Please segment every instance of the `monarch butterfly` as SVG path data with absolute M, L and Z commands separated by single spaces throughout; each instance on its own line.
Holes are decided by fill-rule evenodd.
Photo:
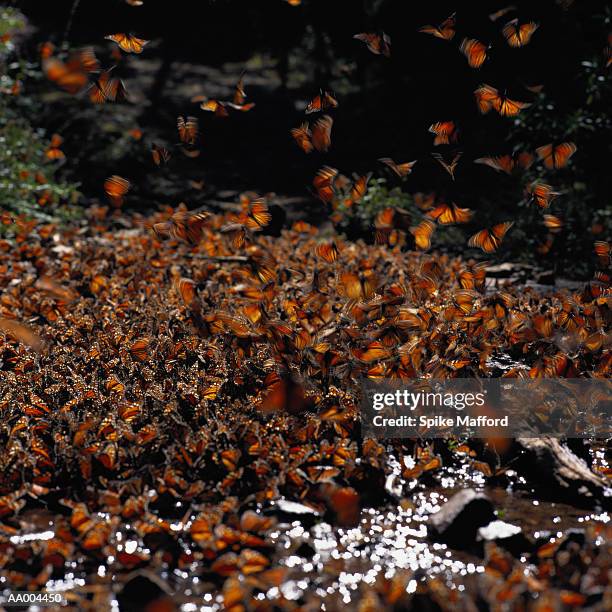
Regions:
M 430 211 L 426 213 L 426 216 L 434 220 L 437 220 L 440 225 L 446 225 L 469 222 L 474 212 L 468 208 L 460 208 L 454 202 L 449 205 L 441 202 Z
M 58 160 L 65 159 L 65 154 L 59 148 L 63 142 L 63 138 L 58 134 L 53 134 L 50 141 L 48 149 L 45 152 L 45 158 L 53 161 Z
M 556 196 L 560 195 L 560 192 L 553 191 L 553 187 L 547 184 L 539 182 L 535 182 L 526 190 L 531 196 L 531 201 L 537 204 L 541 208 L 545 209 L 549 207 L 551 202 Z
M 479 262 L 481 263 L 472 264 L 460 272 L 458 277 L 459 283 L 463 289 L 474 289 L 479 291 L 483 291 L 485 287 L 486 274 L 486 270 L 489 265 L 485 262 Z
M 104 291 L 108 286 L 108 280 L 104 277 L 100 275 L 95 275 L 91 280 L 89 284 L 89 288 L 92 294 L 98 295 Z
M 547 169 L 558 169 L 566 166 L 570 157 L 576 152 L 577 148 L 573 142 L 565 142 L 558 145 L 549 144 L 541 146 L 536 149 L 536 152 L 544 164 Z
M 36 281 L 34 285 L 37 289 L 41 290 L 59 300 L 67 302 L 72 302 L 77 298 L 78 294 L 75 290 L 66 287 L 62 285 L 50 276 L 41 276 Z
M 356 177 L 351 187 L 350 194 L 350 203 L 358 203 L 363 197 L 366 194 L 369 180 L 371 177 L 371 172 L 366 175 Z
M 192 116 L 188 116 L 186 120 L 181 115 L 177 119 L 177 126 L 180 142 L 189 145 L 195 145 L 199 131 L 199 124 L 198 119 Z
M 435 230 L 435 225 L 430 219 L 425 219 L 415 227 L 410 230 L 415 239 L 416 247 L 422 250 L 428 250 L 431 246 L 431 238 Z
M 315 253 L 324 260 L 328 263 L 333 263 L 337 261 L 339 255 L 339 251 L 335 242 L 332 241 L 331 243 L 323 243 L 318 245 L 315 249 Z
M 535 22 L 528 22 L 520 25 L 517 17 L 503 26 L 502 32 L 508 43 L 512 47 L 518 48 L 528 44 L 532 36 L 539 26 L 539 24 Z
M 418 31 L 422 33 L 430 34 L 438 38 L 446 40 L 452 40 L 455 35 L 455 26 L 456 24 L 455 13 L 453 13 L 440 24 L 438 26 L 428 25 L 422 26 Z
M 492 253 L 498 249 L 505 235 L 515 222 L 510 221 L 495 225 L 490 229 L 484 229 L 478 232 L 471 237 L 468 242 L 468 246 L 481 248 L 486 253 Z
M 398 177 L 402 178 L 406 176 L 412 172 L 412 169 L 417 162 L 417 159 L 409 162 L 399 163 L 394 162 L 394 160 L 390 158 L 379 158 L 378 161 L 384 164 L 390 168 Z
M 551 233 L 556 233 L 560 232 L 563 227 L 563 221 L 559 217 L 548 214 L 543 215 L 544 224 L 548 229 Z
M 513 100 L 503 95 L 493 100 L 493 108 L 502 116 L 516 116 L 522 110 L 531 106 L 531 103 L 522 102 Z
M 108 70 L 101 72 L 97 79 L 93 82 L 89 90 L 89 99 L 95 104 L 102 104 L 106 102 L 115 102 L 127 99 L 127 94 L 124 83 L 121 79 L 111 77 L 112 68 Z
M 514 11 L 517 7 L 515 5 L 511 5 L 506 7 L 505 7 L 493 13 L 489 14 L 489 19 L 493 22 L 497 21 L 498 20 L 502 17 L 510 12 Z
M 280 375 L 273 371 L 268 374 L 264 380 L 264 390 L 262 394 L 262 398 L 259 404 L 259 409 L 267 413 L 271 413 L 283 411 L 292 414 L 300 414 L 310 409 L 314 408 L 314 398 L 306 396 L 303 386 L 299 380 L 294 376 L 290 374 L 284 374 Z
M 400 240 L 400 236 L 399 231 L 408 231 L 410 224 L 410 213 L 396 207 L 388 207 L 379 212 L 375 221 L 375 239 L 377 244 L 387 244 L 394 247 Z
M 209 222 L 210 214 L 204 211 L 196 212 L 178 211 L 166 222 L 157 223 L 153 225 L 153 230 L 159 237 L 168 235 L 174 239 L 179 239 L 194 245 L 199 243 L 202 238 L 204 226 Z
M 160 146 L 155 143 L 152 143 L 151 150 L 153 161 L 157 166 L 168 163 L 171 157 L 171 155 L 167 148 Z
M 39 353 L 43 352 L 45 345 L 44 341 L 34 332 L 29 327 L 11 319 L 0 318 L 0 330 L 11 336 Z
M 479 111 L 483 114 L 487 114 L 493 107 L 501 116 L 515 116 L 522 110 L 531 106 L 531 104 L 512 100 L 506 97 L 505 95 L 501 96 L 496 88 L 483 84 L 474 91 L 474 93 Z
M 320 152 L 326 152 L 331 145 L 331 131 L 333 123 L 333 119 L 329 115 L 324 115 L 315 122 L 312 129 L 312 144 L 315 149 Z
M 143 362 L 147 360 L 149 356 L 148 352 L 150 344 L 150 340 L 146 338 L 142 338 L 134 341 L 130 346 L 129 349 L 130 354 L 137 360 Z
M 501 171 L 510 175 L 516 168 L 527 169 L 533 164 L 534 158 L 530 153 L 523 152 L 516 155 L 506 155 L 494 157 L 483 157 L 474 160 L 474 163 L 486 165 L 497 171 Z
M 371 273 L 361 273 L 345 272 L 340 274 L 339 290 L 341 294 L 353 300 L 358 300 L 369 299 L 375 292 L 378 287 L 378 281 L 375 275 Z
M 244 74 L 240 76 L 240 77 L 235 87 L 235 90 L 232 103 L 236 107 L 241 107 L 245 106 L 246 94 L 244 88 Z
M 316 112 L 320 112 L 329 109 L 338 108 L 338 102 L 329 92 L 321 90 L 319 94 L 308 104 L 305 110 L 305 114 L 310 114 Z
M 53 54 L 55 50 L 55 45 L 49 41 L 48 41 L 41 44 L 39 49 L 40 53 L 40 56 L 42 60 L 50 58 Z
M 120 33 L 112 34 L 105 36 L 105 39 L 113 41 L 125 52 L 138 54 L 142 53 L 144 47 L 149 41 L 142 39 L 130 34 Z
M 262 198 L 258 198 L 249 202 L 244 223 L 246 227 L 252 230 L 259 230 L 268 225 L 272 218 L 272 216 L 269 212 L 266 204 Z
M 612 251 L 611 246 L 608 242 L 604 241 L 596 241 L 594 244 L 594 250 L 597 257 L 599 263 L 601 267 L 605 268 L 609 267 L 612 260 L 611 257 L 611 253 Z
M 182 277 L 175 281 L 174 286 L 175 289 L 180 296 L 186 306 L 190 306 L 194 303 L 196 296 L 196 286 L 195 282 L 190 279 Z
M 365 43 L 369 51 L 377 55 L 383 55 L 386 57 L 390 57 L 391 53 L 391 40 L 389 36 L 383 32 L 381 34 L 371 33 L 360 33 L 353 36 L 353 38 Z
M 313 185 L 317 193 L 317 196 L 324 202 L 331 202 L 336 192 L 336 188 L 335 183 L 338 176 L 338 170 L 329 166 L 323 166 L 316 174 L 313 180 Z
M 216 115 L 215 116 L 224 118 L 229 116 L 225 103 L 213 99 L 203 100 L 200 106 L 201 109 L 205 111 L 212 112 Z
M 314 149 L 313 145 L 311 141 L 312 133 L 307 122 L 303 122 L 299 127 L 291 129 L 291 134 L 294 139 L 299 147 L 306 153 L 310 153 Z
M 424 194 L 420 192 L 414 193 L 414 201 L 416 206 L 421 210 L 425 211 L 429 210 L 434 207 L 435 201 L 435 193 Z
M 44 72 L 47 78 L 59 87 L 69 93 L 74 95 L 83 89 L 88 83 L 88 73 L 93 72 L 99 69 L 99 64 L 92 47 L 85 47 L 74 52 L 70 55 L 66 63 L 54 57 L 48 57 L 44 58 L 42 63 Z
M 462 155 L 462 152 L 457 152 L 453 158 L 451 162 L 446 162 L 443 157 L 443 156 L 437 153 L 432 153 L 432 155 L 442 166 L 449 174 L 454 182 L 455 178 L 454 172 L 457 166 L 458 162 Z
M 117 208 L 121 206 L 123 202 L 123 198 L 130 188 L 130 182 L 126 179 L 117 175 L 113 175 L 104 181 L 104 190 L 111 204 Z
M 468 61 L 468 65 L 473 68 L 480 68 L 486 59 L 489 46 L 475 39 L 464 38 L 459 46 L 460 50 L 466 57 Z
M 456 142 L 458 138 L 458 131 L 454 122 L 452 121 L 446 121 L 442 122 L 436 122 L 429 127 L 429 131 L 437 136 L 434 139 L 434 146 L 444 144 L 448 144 L 451 142 Z
M 395 207 L 387 207 L 378 213 L 375 222 L 376 228 L 393 227 L 404 230 L 408 230 L 410 225 L 410 213 L 402 209 Z

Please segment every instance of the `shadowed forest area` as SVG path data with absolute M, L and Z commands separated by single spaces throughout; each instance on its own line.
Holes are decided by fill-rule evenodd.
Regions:
M 605 386 L 612 371 L 611 7 L 605 1 L 414 3 L 397 0 L 207 0 L 203 2 L 139 0 L 22 0 L 0 5 L 0 607 L 15 590 L 60 594 L 64 605 L 77 610 L 300 610 L 608 610 L 612 608 L 610 528 L 612 399 Z M 523 436 L 479 428 L 439 435 L 424 427 L 418 437 L 364 436 L 365 383 L 435 389 L 438 381 L 514 379 L 534 386 Z M 543 377 L 605 385 L 555 406 L 536 393 Z

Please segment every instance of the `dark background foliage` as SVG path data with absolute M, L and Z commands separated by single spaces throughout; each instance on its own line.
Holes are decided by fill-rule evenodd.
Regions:
M 473 230 L 509 218 L 522 218 L 507 245 L 515 257 L 528 257 L 545 232 L 540 222 L 541 213 L 525 206 L 523 190 L 526 183 L 540 177 L 563 193 L 550 212 L 563 217 L 568 226 L 543 264 L 571 267 L 577 275 L 587 272 L 593 239 L 603 239 L 610 224 L 610 80 L 603 53 L 610 29 L 610 10 L 603 1 L 559 3 L 552 0 L 513 2 L 522 21 L 533 20 L 542 24 L 528 46 L 512 50 L 499 33 L 507 17 L 493 23 L 488 16 L 508 2 L 416 3 L 394 0 L 305 0 L 296 8 L 281 0 L 252 1 L 228 0 L 198 2 L 145 0 L 143 7 L 130 7 L 122 0 L 78 2 L 69 25 L 73 0 L 50 2 L 26 0 L 17 3 L 35 28 L 22 53 L 35 62 L 39 43 L 48 40 L 73 47 L 93 44 L 104 64 L 112 62 L 105 34 L 127 31 L 152 41 L 141 55 L 118 67 L 131 92 L 130 104 L 93 109 L 83 98 L 54 97 L 34 119 L 50 131 L 60 131 L 66 139 L 67 169 L 79 178 L 85 195 L 100 195 L 100 184 L 110 172 L 129 176 L 137 186 L 131 205 L 149 208 L 157 202 L 203 204 L 220 190 L 248 189 L 309 197 L 308 187 L 317 169 L 327 163 L 346 173 L 374 171 L 380 176 L 386 176 L 376 159 L 387 155 L 401 161 L 419 159 L 415 171 L 401 187 L 405 192 L 430 191 L 478 211 Z M 528 149 L 572 139 L 579 147 L 568 168 L 547 176 L 539 165 L 522 178 L 508 177 L 471 162 L 474 158 Z M 333 145 L 328 154 L 305 155 L 293 144 L 288 131 L 303 120 L 303 107 L 320 88 L 333 90 L 341 105 L 334 114 Z M 176 115 L 194 114 L 200 118 L 204 141 L 202 157 L 156 173 L 147 149 L 151 141 L 174 143 Z M 227 94 L 244 68 L 247 94 L 257 105 L 254 111 L 218 121 L 191 103 L 184 83 L 192 82 L 192 93 Z M 454 183 L 431 157 L 433 136 L 426 130 L 432 122 L 453 119 L 461 129 L 459 145 L 464 154 Z M 534 103 L 517 120 L 478 113 L 472 92 L 481 83 L 491 84 L 515 99 Z M 489 58 L 481 70 L 472 70 L 456 47 L 465 35 L 490 43 Z M 358 32 L 383 30 L 392 38 L 392 55 L 389 60 L 369 53 L 363 44 L 351 38 Z M 457 36 L 450 43 L 416 32 L 420 25 L 438 23 L 457 10 Z M 135 143 L 124 135 L 135 124 L 144 129 L 144 141 Z M 196 193 L 188 187 L 188 178 L 206 179 L 206 189 Z M 542 94 L 530 93 L 524 85 L 544 85 Z M 53 89 L 47 82 L 33 86 L 38 93 Z M 603 235 L 591 233 L 593 224 L 604 227 Z

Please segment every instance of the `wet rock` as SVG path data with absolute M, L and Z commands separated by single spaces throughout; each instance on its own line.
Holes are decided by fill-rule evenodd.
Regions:
M 265 510 L 264 514 L 277 517 L 280 522 L 291 523 L 298 520 L 303 526 L 307 527 L 311 526 L 321 517 L 321 513 L 312 507 L 296 502 L 281 499 L 277 501 Z
M 494 542 L 499 546 L 507 550 L 516 557 L 525 552 L 529 552 L 533 549 L 534 545 L 522 532 L 521 527 L 499 520 L 495 520 L 485 526 L 478 529 L 477 539 L 484 542 Z
M 538 273 L 535 279 L 537 284 L 546 285 L 555 285 L 555 274 L 553 270 L 546 270 Z
M 451 547 L 459 549 L 469 549 L 474 548 L 479 528 L 483 527 L 495 520 L 494 508 L 487 496 L 472 489 L 466 489 L 461 491 L 448 500 L 439 511 L 430 517 L 429 524 L 433 539 L 447 543 Z
M 543 437 L 539 438 L 518 438 L 516 442 L 522 452 L 522 456 L 514 464 L 516 470 L 530 483 L 538 484 L 538 493 L 582 507 L 593 507 L 599 505 L 606 510 L 612 509 L 612 493 L 605 478 L 591 471 L 587 463 L 555 438 Z
M 508 278 L 526 270 L 531 269 L 531 266 L 529 266 L 522 264 L 510 262 L 506 262 L 487 267 L 486 272 L 487 276 L 493 278 Z
M 170 595 L 168 587 L 160 578 L 149 572 L 143 571 L 139 571 L 130 575 L 117 596 L 120 610 L 128 612 L 146 612 L 152 610 L 167 612 L 171 612 L 177 609 L 177 608 Z

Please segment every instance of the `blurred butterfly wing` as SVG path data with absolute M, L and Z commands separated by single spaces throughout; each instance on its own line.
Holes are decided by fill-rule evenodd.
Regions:
M 473 68 L 480 68 L 486 59 L 487 46 L 483 43 L 475 39 L 470 39 L 464 38 L 460 46 L 460 50 L 466 57 L 468 61 L 468 65 Z
M 325 115 L 316 121 L 312 129 L 312 144 L 315 149 L 320 152 L 326 152 L 331 145 L 331 131 L 333 123 L 333 119 L 329 115 Z
M 130 53 L 140 54 L 145 46 L 149 41 L 135 37 L 129 34 L 119 33 L 117 34 L 107 35 L 105 38 L 114 42 L 124 51 Z
M 435 224 L 430 220 L 425 219 L 415 227 L 410 230 L 415 239 L 415 243 L 418 249 L 425 250 L 429 249 L 431 246 L 431 238 L 435 229 Z
M 291 134 L 298 146 L 306 153 L 310 153 L 314 148 L 311 139 L 312 134 L 309 128 L 308 123 L 303 123 L 299 127 L 291 129 Z

